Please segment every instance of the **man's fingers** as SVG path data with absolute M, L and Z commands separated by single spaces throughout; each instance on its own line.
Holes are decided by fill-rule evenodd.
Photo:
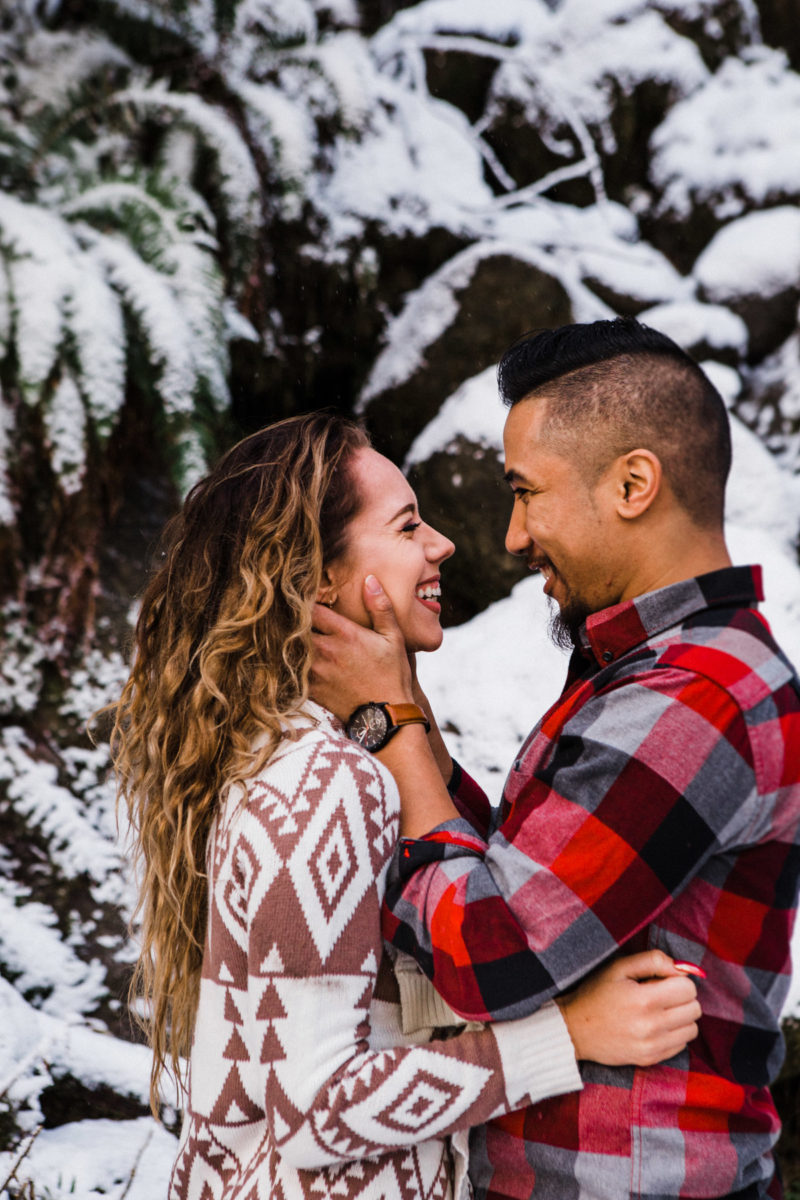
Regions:
M 364 581 L 363 590 L 363 595 L 365 606 L 371 618 L 373 630 L 387 638 L 400 638 L 400 633 L 392 605 L 379 580 L 373 575 L 368 575 Z
M 335 633 L 346 634 L 348 628 L 352 623 L 345 617 L 337 613 L 327 606 L 319 603 L 315 603 L 312 617 L 313 629 L 322 634 L 330 634 Z

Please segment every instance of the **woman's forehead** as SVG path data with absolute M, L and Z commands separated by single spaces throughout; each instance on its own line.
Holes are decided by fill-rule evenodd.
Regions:
M 356 453 L 354 463 L 354 472 L 363 507 L 379 505 L 388 509 L 397 509 L 402 505 L 417 502 L 414 493 L 405 477 L 397 466 L 389 459 L 372 448 L 362 447 Z

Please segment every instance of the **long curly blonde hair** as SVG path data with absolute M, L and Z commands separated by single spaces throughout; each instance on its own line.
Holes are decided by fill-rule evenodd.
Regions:
M 190 493 L 181 511 L 165 528 L 160 563 L 143 596 L 136 628 L 133 669 L 113 714 L 112 748 L 121 807 L 126 808 L 135 838 L 134 851 L 140 871 L 141 950 L 132 981 L 133 1006 L 153 1048 L 150 1105 L 158 1112 L 160 1081 L 165 1070 L 181 1081 L 181 1060 L 189 1054 L 199 989 L 207 911 L 206 848 L 211 824 L 226 786 L 252 776 L 270 756 L 282 735 L 282 719 L 301 709 L 308 695 L 311 648 L 311 613 L 325 566 L 344 550 L 347 526 L 360 504 L 349 468 L 354 451 L 369 444 L 364 430 L 334 413 L 314 413 L 276 423 L 238 443 Z

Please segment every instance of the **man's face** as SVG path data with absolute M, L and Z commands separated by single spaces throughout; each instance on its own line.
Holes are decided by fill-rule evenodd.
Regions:
M 621 591 L 616 563 L 620 553 L 615 520 L 613 481 L 605 476 L 587 484 L 578 454 L 573 457 L 565 447 L 560 453 L 542 436 L 547 398 L 543 395 L 521 401 L 511 408 L 504 428 L 505 476 L 515 496 L 506 539 L 507 550 L 526 559 L 530 569 L 542 573 L 545 593 L 559 609 L 553 620 L 553 635 L 558 644 L 577 641 L 577 632 L 588 615 L 619 602 Z

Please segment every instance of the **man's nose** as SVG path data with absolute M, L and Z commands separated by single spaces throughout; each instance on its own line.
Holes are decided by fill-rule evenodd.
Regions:
M 516 501 L 513 506 L 505 540 L 505 545 L 508 552 L 517 556 L 526 554 L 532 544 L 532 540 L 526 529 L 523 506 Z

